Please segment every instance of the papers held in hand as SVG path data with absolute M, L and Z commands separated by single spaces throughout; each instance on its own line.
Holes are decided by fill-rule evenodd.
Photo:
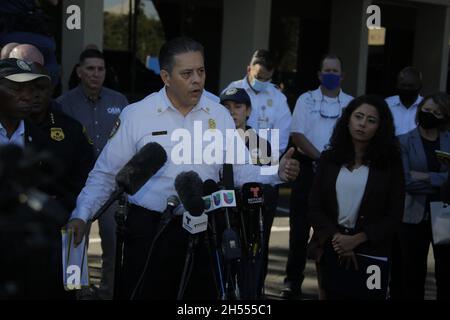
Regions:
M 74 242 L 73 229 L 62 230 L 62 252 L 63 280 L 64 288 L 67 290 L 78 290 L 84 287 L 89 287 L 89 277 L 87 261 L 87 252 L 85 240 L 87 238 L 83 237 L 82 242 L 75 248 Z

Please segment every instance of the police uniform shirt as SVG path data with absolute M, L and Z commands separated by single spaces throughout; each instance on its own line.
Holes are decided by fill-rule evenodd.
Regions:
M 25 127 L 24 122 L 25 121 L 21 120 L 18 127 L 14 133 L 12 134 L 11 138 L 7 138 L 7 132 L 6 130 L 0 122 L 0 145 L 13 144 L 17 145 L 23 148 L 25 147 Z
M 115 175 L 145 144 L 152 142 L 157 142 L 165 149 L 168 159 L 166 163 L 135 195 L 129 197 L 129 202 L 147 209 L 162 212 L 166 206 L 166 201 L 169 196 L 177 194 L 174 185 L 175 179 L 180 172 L 193 170 L 198 173 L 203 182 L 209 178 L 219 182 L 219 173 L 222 169 L 223 163 L 206 163 L 206 159 L 201 158 L 211 144 L 206 135 L 202 138 L 204 131 L 223 133 L 228 129 L 235 130 L 235 124 L 227 109 L 210 99 L 204 93 L 197 105 L 184 117 L 171 103 L 164 87 L 160 91 L 152 94 L 142 100 L 128 106 L 123 110 L 116 125 L 111 133 L 111 137 L 99 157 L 93 169 L 90 173 L 85 186 L 77 199 L 77 207 L 72 214 L 72 218 L 80 218 L 86 221 L 92 217 L 112 192 L 115 186 Z M 282 183 L 276 171 L 271 175 L 261 175 L 261 167 L 243 164 L 234 166 L 234 181 L 238 187 L 246 182 L 257 182 L 269 184 Z M 234 140 L 241 150 L 246 150 L 245 145 L 239 147 L 239 143 L 244 144 L 238 135 Z M 225 143 L 218 148 L 222 154 L 228 152 Z M 181 151 L 180 147 L 183 141 L 192 147 Z M 180 154 L 187 155 L 184 162 L 180 160 Z
M 319 152 L 323 151 L 325 147 L 329 142 L 336 122 L 341 115 L 343 110 L 354 97 L 346 94 L 341 90 L 336 98 L 327 97 L 323 95 L 320 88 L 313 91 L 309 91 L 301 95 L 297 100 L 293 114 L 291 133 L 302 133 Z
M 53 100 L 47 116 L 47 118 L 37 126 L 45 133 L 50 142 L 48 148 L 62 161 L 66 174 L 60 179 L 64 181 L 65 188 L 69 191 L 66 195 L 68 207 L 73 210 L 76 198 L 85 184 L 88 175 L 94 164 L 94 156 L 93 149 L 86 135 L 85 130 L 78 121 L 59 111 L 56 103 Z
M 81 85 L 80 85 L 56 99 L 61 104 L 63 112 L 77 120 L 86 128 L 89 139 L 93 142 L 95 157 L 99 155 L 107 141 L 112 128 L 117 119 L 121 111 L 128 103 L 126 97 L 120 93 L 105 87 L 102 88 L 98 100 L 94 101 L 90 100 L 86 95 Z
M 398 95 L 389 97 L 385 100 L 389 107 L 391 111 L 394 121 L 395 128 L 395 132 L 396 136 L 404 134 L 416 128 L 417 127 L 416 120 L 416 116 L 417 108 L 421 101 L 422 101 L 423 97 L 419 95 L 414 104 L 407 108 L 402 104 Z
M 286 150 L 289 139 L 292 116 L 288 105 L 286 96 L 272 83 L 268 84 L 265 90 L 257 93 L 251 88 L 247 80 L 247 76 L 244 79 L 232 82 L 228 86 L 223 92 L 233 87 L 245 89 L 251 100 L 252 111 L 246 124 L 255 129 L 257 133 L 261 129 L 279 129 L 279 149 L 280 155 Z M 270 132 L 269 132 L 267 141 L 272 142 Z

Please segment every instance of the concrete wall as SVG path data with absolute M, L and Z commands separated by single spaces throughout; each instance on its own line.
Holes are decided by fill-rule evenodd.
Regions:
M 423 88 L 422 92 L 426 94 L 438 91 L 446 91 L 449 57 L 450 16 L 450 11 L 449 7 L 428 5 L 424 5 L 418 10 L 414 50 L 413 60 L 415 66 L 421 70 L 423 77 Z
M 62 75 L 63 91 L 67 90 L 67 84 L 73 67 L 78 61 L 79 55 L 86 45 L 90 44 L 94 44 L 98 46 L 101 51 L 103 43 L 103 1 L 97 0 L 63 0 L 62 11 L 62 17 L 63 15 L 62 24 Z M 71 14 L 67 14 L 67 8 L 71 5 L 76 5 L 80 8 L 81 18 L 81 22 L 80 29 L 69 30 L 66 23 Z
M 222 55 L 220 73 L 220 90 L 224 89 L 231 81 L 242 79 L 246 72 L 246 68 L 254 51 L 261 48 L 269 49 L 271 0 L 224 0 L 223 23 L 222 46 Z
M 332 13 L 330 29 L 330 39 L 329 52 L 337 55 L 342 58 L 344 66 L 345 78 L 343 82 L 343 90 L 348 93 L 355 96 L 365 93 L 367 72 L 368 46 L 368 30 L 366 24 L 367 18 L 370 16 L 366 14 L 367 7 L 371 4 L 371 0 L 333 0 L 332 7 Z

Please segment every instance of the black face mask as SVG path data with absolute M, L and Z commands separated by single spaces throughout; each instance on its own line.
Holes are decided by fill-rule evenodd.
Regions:
M 420 111 L 418 114 L 418 118 L 419 126 L 420 126 L 424 129 L 434 129 L 445 123 L 445 119 L 439 119 L 435 117 L 432 113 L 428 112 Z
M 419 89 L 414 90 L 406 89 L 397 89 L 398 94 L 401 102 L 404 106 L 408 108 L 417 100 L 419 93 Z

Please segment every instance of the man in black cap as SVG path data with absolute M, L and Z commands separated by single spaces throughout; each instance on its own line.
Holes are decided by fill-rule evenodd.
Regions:
M 16 298 L 39 299 L 62 298 L 63 286 L 62 287 L 61 246 L 60 226 L 55 222 L 44 220 L 43 215 L 35 214 L 32 218 L 39 221 L 26 221 L 27 225 L 34 224 L 34 232 L 40 234 L 40 243 L 31 243 L 23 244 L 20 237 L 7 240 L 27 255 L 28 259 L 24 257 L 18 260 L 13 257 L 7 256 L 9 265 L 13 267 L 12 273 L 3 275 L 14 281 L 11 285 L 16 287 L 10 293 L 6 293 L 7 297 Z M 28 120 L 35 103 L 35 88 L 33 82 L 42 79 L 50 81 L 48 76 L 34 71 L 30 64 L 22 60 L 12 58 L 0 60 L 0 145 L 14 144 L 24 148 L 32 148 L 36 151 L 46 151 L 51 153 L 50 138 L 38 127 Z M 57 198 L 64 196 L 59 189 L 64 189 L 56 180 L 57 188 L 50 185 L 40 186 L 33 185 L 49 195 Z M 56 170 L 52 167 L 48 168 L 40 165 L 35 169 L 40 172 L 45 169 Z M 21 216 L 25 217 L 24 212 L 20 212 L 15 217 Z M 63 215 L 64 211 L 62 207 L 57 211 Z M 21 230 L 17 230 L 16 234 L 20 235 Z M 59 194 L 51 193 L 58 190 Z M 31 183 L 40 183 L 40 181 L 34 181 Z M 41 229 L 41 224 L 46 227 Z M 31 187 L 27 185 L 23 187 Z
M 34 73 L 29 64 L 22 60 L 12 58 L 0 60 L 0 145 L 10 144 L 11 143 L 24 147 L 28 145 L 34 146 L 36 149 L 40 150 L 48 146 L 48 139 L 42 134 L 41 130 L 26 120 L 30 115 L 32 107 L 34 88 L 31 81 L 41 78 L 50 78 L 43 74 Z

